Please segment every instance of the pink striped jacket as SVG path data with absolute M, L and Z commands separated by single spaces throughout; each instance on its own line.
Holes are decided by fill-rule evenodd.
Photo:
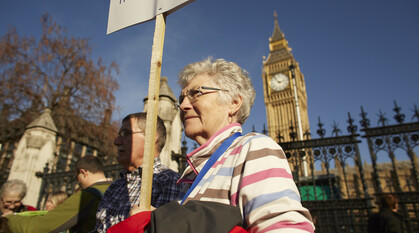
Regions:
M 218 160 L 209 170 L 185 201 L 194 200 L 209 201 L 239 206 L 248 232 L 314 232 L 314 228 L 309 211 L 301 205 L 300 195 L 292 177 L 291 171 L 284 153 L 280 146 L 268 136 L 256 133 L 250 133 L 236 139 L 228 149 L 222 154 Z M 178 182 L 191 184 L 209 158 L 225 139 L 237 132 L 241 132 L 241 125 L 236 122 L 225 127 L 214 135 L 205 143 L 187 155 L 189 165 Z M 190 185 L 185 185 L 184 194 Z

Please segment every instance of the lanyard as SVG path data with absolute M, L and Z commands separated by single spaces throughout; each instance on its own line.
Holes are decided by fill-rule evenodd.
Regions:
M 184 196 L 181 203 L 182 205 L 191 192 L 198 184 L 207 172 L 215 163 L 218 159 L 226 150 L 232 143 L 237 137 L 241 136 L 241 132 L 237 132 L 224 141 L 220 146 L 211 156 L 203 168 L 194 181 L 192 185 Z

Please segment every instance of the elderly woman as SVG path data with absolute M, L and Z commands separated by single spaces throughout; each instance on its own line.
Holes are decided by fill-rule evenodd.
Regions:
M 222 153 L 214 164 L 207 171 L 199 183 L 184 198 L 184 202 L 191 200 L 197 200 L 217 202 L 240 207 L 241 212 L 248 230 L 252 232 L 277 230 L 281 229 L 285 232 L 300 231 L 313 232 L 313 227 L 309 213 L 301 204 L 298 190 L 295 185 L 285 154 L 278 144 L 269 137 L 254 132 L 238 137 Z M 207 59 L 200 62 L 190 64 L 181 71 L 179 82 L 182 88 L 182 93 L 179 99 L 182 120 L 186 136 L 196 141 L 201 146 L 187 155 L 188 167 L 181 178 L 181 182 L 192 182 L 203 171 L 203 167 L 227 139 L 242 131 L 241 125 L 246 121 L 255 97 L 255 92 L 247 73 L 234 63 L 219 59 L 214 61 Z
M 3 215 L 20 212 L 27 211 L 33 211 L 38 209 L 28 205 L 24 205 L 22 202 L 23 198 L 26 196 L 27 190 L 26 184 L 21 180 L 16 179 L 12 179 L 5 182 L 2 186 L 0 190 L 0 195 L 1 201 L 0 205 L 1 215 Z
M 186 184 L 184 189 L 185 193 L 181 205 L 187 205 L 191 202 L 208 203 L 219 203 L 228 206 L 234 206 L 239 209 L 244 228 L 250 232 L 314 232 L 314 228 L 309 211 L 301 205 L 299 192 L 294 182 L 285 154 L 279 145 L 268 136 L 252 132 L 245 135 L 241 134 L 242 130 L 241 126 L 248 117 L 255 98 L 255 91 L 246 72 L 240 68 L 237 64 L 220 59 L 214 60 L 209 58 L 200 62 L 189 64 L 180 73 L 178 82 L 182 89 L 179 99 L 180 112 L 186 136 L 196 141 L 200 146 L 187 155 L 188 166 L 179 181 Z M 163 206 L 154 211 L 157 219 L 152 221 L 158 228 L 169 224 L 165 217 L 158 218 Z M 179 220 L 178 225 L 192 225 L 181 223 L 191 217 L 187 216 L 183 220 Z M 193 206 L 193 215 L 198 212 Z M 223 211 L 216 211 L 215 217 Z M 218 221 L 209 224 L 216 225 Z M 198 232 L 188 229 L 187 231 Z

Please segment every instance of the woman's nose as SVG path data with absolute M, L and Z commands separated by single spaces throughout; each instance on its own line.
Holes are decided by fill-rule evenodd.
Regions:
M 188 98 L 184 98 L 180 104 L 179 107 L 182 111 L 184 111 L 191 108 L 192 106 Z

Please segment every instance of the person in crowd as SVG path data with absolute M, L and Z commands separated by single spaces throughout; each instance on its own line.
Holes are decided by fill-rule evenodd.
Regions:
M 373 214 L 369 217 L 368 222 L 368 233 L 403 233 L 403 225 L 402 216 L 397 213 L 398 209 L 398 201 L 396 196 L 389 194 L 385 194 L 380 197 L 379 208 L 379 212 Z
M 217 203 L 237 207 L 243 222 L 242 229 L 249 232 L 314 232 L 314 228 L 309 211 L 302 206 L 299 192 L 296 186 L 286 157 L 281 147 L 268 136 L 253 132 L 243 135 L 241 126 L 248 117 L 255 98 L 255 90 L 247 73 L 235 63 L 220 59 L 207 58 L 200 62 L 189 64 L 179 73 L 179 82 L 182 90 L 179 99 L 180 114 L 186 136 L 196 141 L 200 146 L 187 155 L 187 161 L 189 165 L 184 172 L 179 182 L 185 183 L 184 196 L 180 206 L 172 203 L 158 208 L 151 213 L 151 221 L 148 226 L 157 232 L 164 232 L 163 228 L 168 228 L 175 232 L 215 232 L 215 225 L 229 223 L 229 221 L 213 221 L 203 217 L 197 224 L 189 220 L 205 211 L 213 217 L 217 217 L 217 213 L 212 213 L 210 208 L 205 208 L 212 203 Z M 144 216 L 145 211 L 140 208 L 133 208 L 133 216 L 112 228 L 109 232 L 120 232 L 138 216 Z M 176 216 L 179 211 L 189 213 L 180 218 Z M 196 207 L 197 202 L 205 207 Z M 193 204 L 191 208 L 186 205 Z
M 122 221 L 128 217 L 132 207 L 139 204 L 142 171 L 141 167 L 143 163 L 146 117 L 146 113 L 133 113 L 124 118 L 117 137 L 115 138 L 114 143 L 118 151 L 118 162 L 122 165 L 123 169 L 118 180 L 114 181 L 105 193 L 103 198 L 99 205 L 97 216 L 96 232 L 106 232 L 108 228 Z M 161 164 L 159 156 L 165 144 L 166 138 L 166 130 L 163 120 L 158 117 L 155 144 L 152 189 L 151 205 L 158 207 L 176 199 L 181 189 L 176 183 L 180 176 L 178 173 Z
M 26 195 L 27 191 L 27 187 L 25 183 L 21 180 L 17 179 L 13 179 L 5 182 L 0 189 L 0 196 L 1 200 L 0 207 L 1 214 L 2 216 L 15 213 L 26 211 L 33 211 L 38 210 L 30 205 L 23 205 L 22 201 Z
M 11 233 L 24 233 L 29 232 L 33 233 L 56 232 L 61 232 L 69 229 L 72 232 L 89 232 L 94 230 L 96 220 L 95 216 L 99 202 L 103 194 L 111 182 L 107 181 L 101 161 L 96 156 L 87 155 L 78 160 L 74 167 L 75 176 L 82 189 L 69 197 L 61 204 L 46 213 L 45 215 L 31 216 L 7 215 L 7 223 Z
M 58 191 L 56 192 L 50 193 L 47 198 L 47 200 L 45 204 L 45 210 L 51 210 L 58 206 L 58 205 L 62 203 L 68 198 L 68 194 L 64 191 Z

